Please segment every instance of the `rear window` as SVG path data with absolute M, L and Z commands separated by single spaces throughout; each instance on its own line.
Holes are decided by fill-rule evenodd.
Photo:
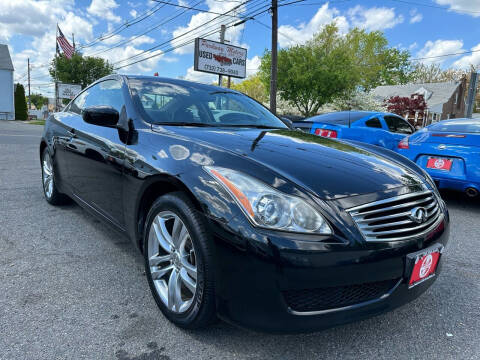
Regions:
M 457 120 L 449 122 L 441 122 L 431 125 L 429 128 L 430 131 L 443 132 L 447 132 L 470 133 L 480 133 L 480 120 Z

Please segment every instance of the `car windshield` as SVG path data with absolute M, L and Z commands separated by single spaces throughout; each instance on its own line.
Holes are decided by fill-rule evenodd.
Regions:
M 135 103 L 146 120 L 154 124 L 175 125 L 234 127 L 279 128 L 283 129 L 288 128 L 284 123 L 263 106 L 247 96 L 230 90 L 199 84 L 184 85 L 185 83 L 166 82 L 158 80 L 131 78 L 128 83 Z
M 460 119 L 458 120 L 454 120 L 447 122 L 441 122 L 431 125 L 429 128 L 430 131 L 443 132 L 448 132 L 471 133 L 480 133 L 480 120 L 464 119 Z

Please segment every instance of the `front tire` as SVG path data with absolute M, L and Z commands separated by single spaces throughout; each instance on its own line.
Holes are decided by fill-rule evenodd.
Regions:
M 52 158 L 47 148 L 45 148 L 42 153 L 41 163 L 42 173 L 42 182 L 44 195 L 47 202 L 53 205 L 59 205 L 63 204 L 68 203 L 69 199 L 67 196 L 59 192 L 56 185 L 55 181 L 54 172 L 55 174 Z
M 207 234 L 205 222 L 187 196 L 181 192 L 176 192 L 159 197 L 153 204 L 147 216 L 144 232 L 144 253 L 146 274 L 152 294 L 158 306 L 162 312 L 170 321 L 183 328 L 194 329 L 204 327 L 212 323 L 216 317 L 214 282 L 214 268 L 213 245 Z

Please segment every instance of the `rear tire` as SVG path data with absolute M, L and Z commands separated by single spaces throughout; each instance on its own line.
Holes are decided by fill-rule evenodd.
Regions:
M 50 205 L 60 205 L 68 203 L 70 200 L 67 196 L 59 192 L 56 185 L 55 180 L 55 171 L 52 159 L 47 147 L 43 150 L 41 159 L 42 177 L 42 185 L 45 198 Z
M 214 267 L 213 244 L 207 233 L 205 221 L 195 208 L 190 199 L 183 192 L 173 192 L 160 197 L 154 202 L 147 216 L 144 231 L 144 256 L 147 279 L 154 298 L 162 313 L 172 322 L 181 328 L 194 329 L 201 328 L 209 325 L 216 320 L 216 312 L 214 282 Z

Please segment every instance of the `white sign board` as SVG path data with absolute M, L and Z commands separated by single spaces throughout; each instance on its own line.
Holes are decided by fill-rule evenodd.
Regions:
M 73 99 L 82 89 L 81 90 L 81 85 L 67 84 L 59 83 L 58 86 L 58 97 L 60 98 L 69 99 Z
M 194 66 L 194 70 L 198 71 L 223 75 L 239 78 L 246 78 L 246 71 L 247 49 L 204 39 L 198 38 L 195 41 Z

